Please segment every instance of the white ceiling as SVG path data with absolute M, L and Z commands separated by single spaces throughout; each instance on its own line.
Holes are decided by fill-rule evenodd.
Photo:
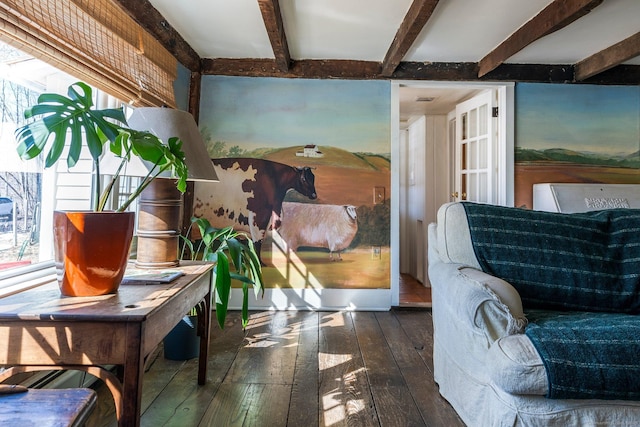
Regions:
M 344 59 L 382 62 L 413 0 L 278 0 L 291 59 Z M 430 18 L 402 60 L 413 62 L 477 62 L 548 5 L 553 0 L 440 0 Z M 197 53 L 202 58 L 263 58 L 274 59 L 274 55 L 257 0 L 149 0 L 152 4 Z M 533 64 L 573 64 L 640 31 L 640 0 L 605 0 L 588 14 L 567 26 L 532 43 L 508 59 L 504 63 Z M 443 114 L 456 102 L 470 95 L 470 90 L 415 90 L 403 89 L 401 93 L 402 116 L 428 112 Z M 411 100 L 425 95 L 436 98 L 433 102 L 416 104 Z M 640 66 L 640 56 L 623 63 Z
M 408 120 L 412 117 L 423 115 L 446 115 L 454 109 L 456 104 L 471 98 L 481 91 L 473 88 L 455 87 L 446 88 L 438 86 L 422 88 L 418 87 L 401 87 L 399 91 L 400 119 L 403 122 Z
M 413 0 L 279 0 L 283 21 L 292 59 L 342 59 L 382 61 Z M 427 62 L 477 62 L 526 22 L 547 6 L 553 0 L 441 0 L 403 61 Z M 152 4 L 182 36 L 202 58 L 274 58 L 257 0 L 149 0 Z M 602 4 L 585 16 L 568 26 L 533 43 L 509 59 L 506 63 L 572 64 L 640 31 L 640 0 L 604 0 Z M 640 56 L 624 63 L 640 65 Z

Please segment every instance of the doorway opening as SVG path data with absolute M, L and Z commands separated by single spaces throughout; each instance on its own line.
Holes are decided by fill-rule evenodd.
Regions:
M 430 288 L 427 257 L 428 248 L 427 237 L 429 224 L 436 221 L 437 210 L 444 203 L 466 199 L 466 187 L 472 180 L 481 195 L 491 194 L 492 198 L 481 202 L 509 205 L 513 203 L 513 83 L 490 84 L 474 83 L 429 82 L 397 82 L 394 87 L 392 99 L 398 111 L 397 138 L 399 148 L 396 152 L 398 161 L 398 195 L 397 262 L 397 285 L 394 305 L 414 307 L 430 307 Z M 477 117 L 477 113 L 488 115 L 487 122 L 491 133 L 487 144 L 465 141 L 461 142 L 465 127 L 459 123 Z M 468 147 L 481 146 L 485 150 L 491 175 L 483 176 L 479 187 L 477 183 L 478 170 L 469 170 Z M 475 99 L 491 99 L 490 104 L 473 111 L 459 109 Z

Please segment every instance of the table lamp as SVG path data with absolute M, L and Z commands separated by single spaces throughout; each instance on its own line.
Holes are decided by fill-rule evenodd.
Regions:
M 170 171 L 166 171 L 157 178 L 141 193 L 138 204 L 137 253 L 136 266 L 140 268 L 162 268 L 179 266 L 179 249 L 183 212 L 183 194 L 175 188 L 175 180 L 171 176 Z M 127 121 L 131 129 L 151 132 L 166 143 L 170 137 L 179 137 L 183 142 L 182 149 L 185 154 L 185 162 L 188 168 L 188 180 L 197 181 L 218 181 L 213 165 L 193 116 L 189 112 L 168 108 L 144 107 L 136 109 Z M 144 176 L 154 165 L 135 157 L 127 165 L 121 175 Z

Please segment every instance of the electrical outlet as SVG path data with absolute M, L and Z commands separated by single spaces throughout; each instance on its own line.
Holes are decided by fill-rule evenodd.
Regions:
M 371 253 L 372 259 L 381 259 L 381 247 L 379 246 L 372 246 L 371 249 Z

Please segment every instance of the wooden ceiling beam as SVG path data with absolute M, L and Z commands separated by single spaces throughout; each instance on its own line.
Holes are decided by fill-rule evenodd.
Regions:
M 274 59 L 228 59 L 202 59 L 202 75 L 209 75 L 319 79 L 328 78 L 369 80 L 373 79 L 384 80 L 482 81 L 503 82 L 502 81 L 560 83 L 574 83 L 574 67 L 569 64 L 555 65 L 533 64 L 502 64 L 490 74 L 482 78 L 478 78 L 478 63 L 441 63 L 401 62 L 390 77 L 381 76 L 379 72 L 381 63 L 372 61 L 332 60 L 314 60 L 292 61 L 288 72 L 281 72 Z M 585 83 L 631 85 L 640 85 L 640 65 L 621 65 L 589 79 Z
M 534 17 L 522 26 L 492 51 L 479 61 L 478 77 L 483 77 L 516 53 L 535 41 L 566 26 L 585 15 L 602 3 L 603 0 L 555 0 Z
M 324 78 L 353 79 L 374 79 L 379 78 L 380 63 L 369 61 L 341 60 L 306 60 L 292 61 L 288 71 L 282 72 L 275 60 L 243 58 L 244 59 L 202 59 L 202 75 L 225 75 L 259 77 L 304 78 L 319 79 Z
M 503 64 L 490 74 L 482 78 L 477 78 L 478 68 L 478 63 L 458 63 L 444 62 L 434 63 L 402 62 L 392 76 L 393 79 L 404 80 L 464 81 L 503 82 L 534 82 L 557 83 L 573 83 L 573 67 L 569 65 L 523 64 Z
M 126 12 L 154 37 L 182 64 L 192 72 L 200 72 L 200 57 L 195 51 L 184 39 L 153 6 L 148 0 L 115 0 Z
M 264 23 L 268 34 L 275 58 L 276 63 L 281 72 L 286 72 L 289 70 L 291 59 L 289 50 L 281 12 L 279 4 L 279 0 L 258 0 Z
M 607 48 L 602 50 L 579 62 L 575 66 L 575 81 L 581 81 L 621 64 L 623 62 L 640 55 L 640 31 L 632 36 Z
M 385 76 L 389 76 L 393 73 L 415 41 L 417 37 L 431 16 L 439 0 L 414 0 L 411 5 L 400 26 L 398 29 L 393 41 L 388 50 L 382 63 L 381 71 L 381 75 Z

